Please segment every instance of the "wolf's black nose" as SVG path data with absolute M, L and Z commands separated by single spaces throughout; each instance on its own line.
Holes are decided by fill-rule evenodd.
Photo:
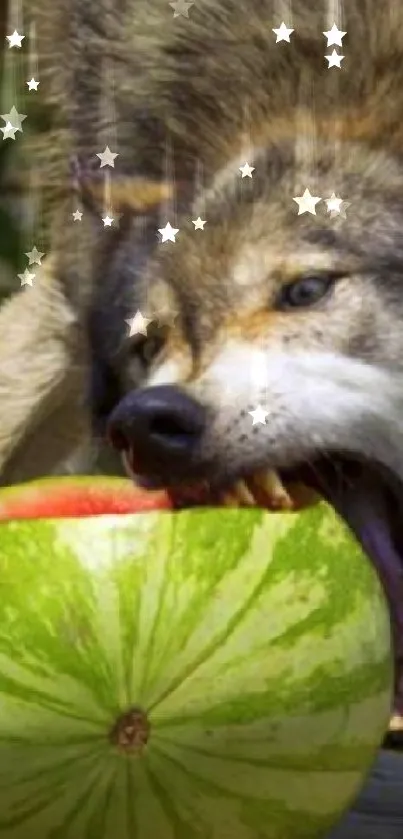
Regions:
M 163 477 L 168 471 L 172 473 L 189 463 L 205 427 L 206 421 L 206 410 L 202 405 L 173 384 L 134 390 L 123 399 L 111 414 L 108 425 L 108 436 L 115 448 L 130 451 L 135 472 Z

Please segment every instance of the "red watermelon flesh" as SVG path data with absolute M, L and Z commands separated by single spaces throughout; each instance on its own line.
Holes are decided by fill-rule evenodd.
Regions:
M 99 516 L 105 514 L 120 514 L 168 509 L 172 509 L 172 504 L 168 494 L 164 491 L 147 491 L 139 489 L 129 479 L 108 477 L 76 477 L 47 478 L 27 483 L 19 486 L 2 489 L 0 497 L 0 520 L 23 519 L 59 518 Z

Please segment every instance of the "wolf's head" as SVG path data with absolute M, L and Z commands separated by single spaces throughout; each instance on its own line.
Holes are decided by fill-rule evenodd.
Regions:
M 384 468 L 403 473 L 403 447 L 396 446 L 396 436 L 403 432 L 403 299 L 401 278 L 403 266 L 403 171 L 394 160 L 351 144 L 334 157 L 334 147 L 323 145 L 321 156 L 305 182 L 295 173 L 293 149 L 277 147 L 254 152 L 248 161 L 255 169 L 253 179 L 242 179 L 238 167 L 244 162 L 234 158 L 183 220 L 178 222 L 177 241 L 160 244 L 146 271 L 142 313 L 151 318 L 163 308 L 176 314 L 165 327 L 158 316 L 144 334 L 132 337 L 133 360 L 141 355 L 147 364 L 143 391 L 129 392 L 114 413 L 111 427 L 135 450 L 137 471 L 164 483 L 205 479 L 221 485 L 266 467 L 286 468 L 340 451 L 346 456 L 379 462 Z M 295 198 L 307 189 L 322 200 L 316 204 L 316 214 L 299 214 Z M 335 191 L 349 206 L 338 214 L 327 210 L 326 201 Z M 173 402 L 179 392 L 189 400 L 189 413 L 184 402 L 179 402 L 176 420 Z M 266 411 L 265 422 L 253 422 L 253 413 L 259 405 Z M 191 220 L 201 214 L 207 221 L 204 230 L 196 230 Z M 151 427 L 142 428 L 149 398 Z M 154 395 L 161 403 L 156 417 L 151 418 Z M 164 431 L 164 398 L 167 402 L 166 427 Z
M 285 145 L 250 151 L 248 163 L 255 168 L 252 178 L 242 178 L 238 168 L 246 161 L 234 158 L 184 219 L 180 220 L 176 243 L 160 243 L 144 274 L 144 299 L 137 297 L 135 308 L 151 319 L 163 310 L 174 315 L 165 326 L 162 314 L 147 327 L 146 334 L 124 339 L 118 361 L 120 386 L 108 406 L 110 438 L 123 453 L 130 471 L 149 486 L 192 487 L 207 483 L 212 495 L 228 492 L 242 501 L 261 496 L 264 472 L 276 468 L 285 482 L 301 481 L 328 499 L 345 518 L 380 568 L 402 636 L 403 571 L 400 560 L 403 545 L 396 532 L 403 495 L 403 241 L 403 171 L 396 160 L 353 143 L 337 151 L 323 140 L 314 166 L 303 181 L 295 169 L 294 147 Z M 322 200 L 316 204 L 316 214 L 300 213 L 294 199 L 307 189 Z M 326 201 L 334 192 L 350 205 L 339 213 L 329 213 Z M 207 220 L 204 230 L 196 230 L 191 220 L 200 216 Z M 121 330 L 127 332 L 124 321 L 136 312 L 121 312 Z

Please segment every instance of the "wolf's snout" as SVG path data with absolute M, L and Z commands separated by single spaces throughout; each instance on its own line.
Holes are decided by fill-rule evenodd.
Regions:
M 172 477 L 172 473 L 191 462 L 206 424 L 206 412 L 203 406 L 176 386 L 170 385 L 162 385 L 133 391 L 122 400 L 113 412 L 108 423 L 108 437 L 117 450 L 129 452 L 136 472 L 146 474 Z

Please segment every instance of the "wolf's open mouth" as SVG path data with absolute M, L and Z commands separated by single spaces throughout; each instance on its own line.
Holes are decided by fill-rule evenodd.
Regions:
M 192 485 L 170 487 L 169 491 L 175 508 L 223 505 L 237 507 L 259 506 L 272 510 L 292 512 L 315 503 L 323 497 L 346 522 L 377 569 L 389 603 L 395 650 L 395 707 L 399 714 L 403 714 L 403 487 L 396 477 L 378 465 L 333 454 L 292 469 L 282 470 L 278 473 L 271 470 L 241 478 L 229 487 L 212 486 L 205 482 L 196 482 Z M 135 465 L 127 452 L 124 457 L 127 471 L 133 475 Z M 152 484 L 141 478 L 140 483 L 151 488 Z

